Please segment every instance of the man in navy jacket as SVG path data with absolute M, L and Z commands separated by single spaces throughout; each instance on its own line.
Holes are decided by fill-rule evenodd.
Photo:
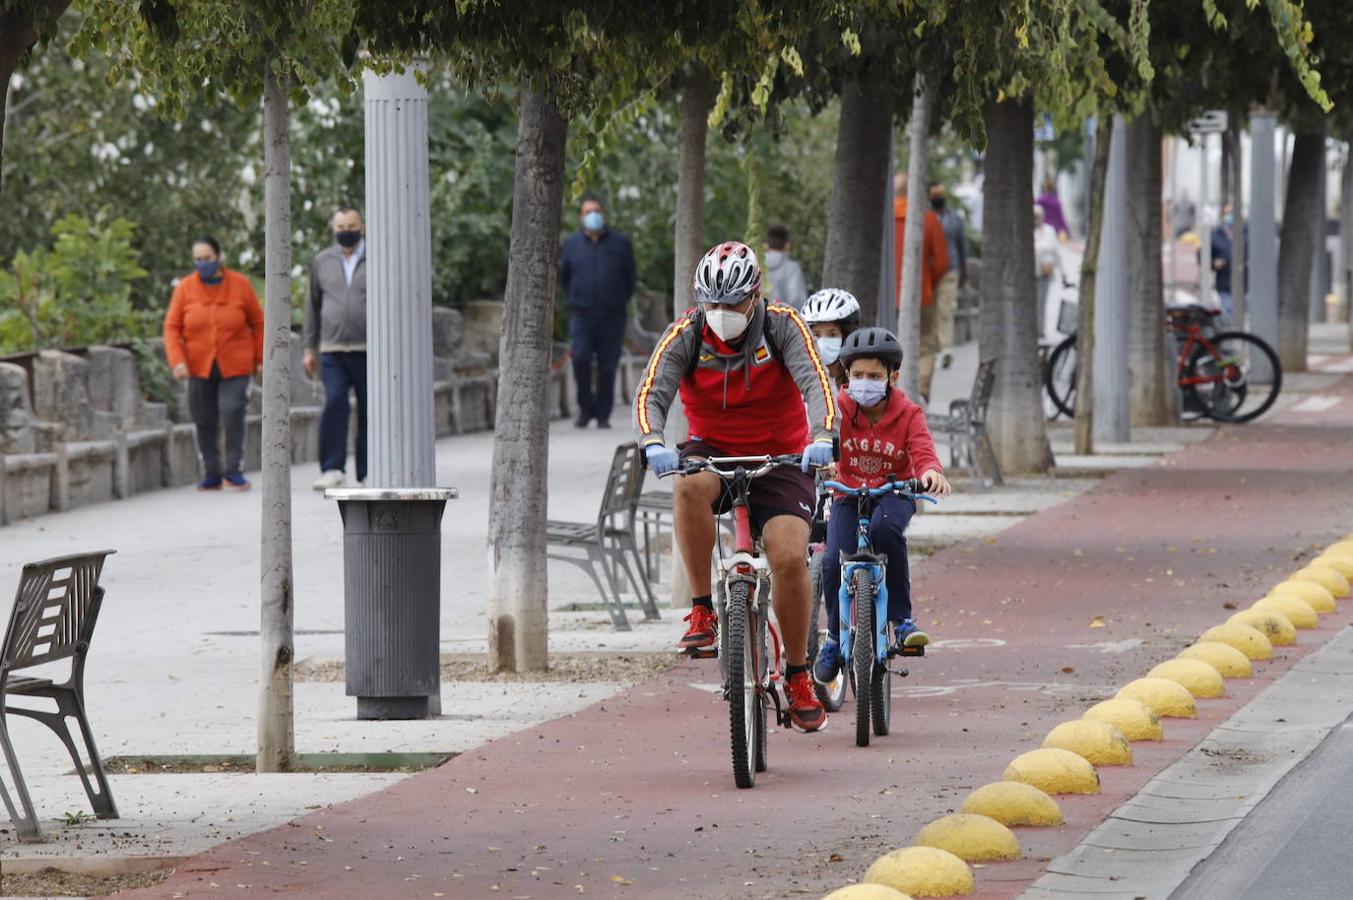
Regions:
M 628 305 L 636 284 L 636 268 L 632 244 L 627 236 L 606 226 L 603 205 L 594 195 L 586 195 L 579 206 L 580 230 L 565 239 L 559 257 L 560 284 L 567 297 L 570 309 L 570 337 L 579 411 L 575 426 L 582 428 L 595 419 L 599 428 L 609 428 L 614 399 L 614 384 L 624 338 Z M 593 385 L 593 362 L 597 367 L 597 383 Z

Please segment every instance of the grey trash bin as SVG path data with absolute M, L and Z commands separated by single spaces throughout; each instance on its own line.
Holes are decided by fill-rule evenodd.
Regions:
M 429 698 L 436 698 L 431 713 L 439 713 L 440 539 L 440 525 L 446 501 L 456 496 L 455 489 L 336 488 L 325 492 L 328 498 L 337 500 L 344 527 L 345 651 L 346 693 L 357 698 L 358 719 L 415 719 L 429 716 Z

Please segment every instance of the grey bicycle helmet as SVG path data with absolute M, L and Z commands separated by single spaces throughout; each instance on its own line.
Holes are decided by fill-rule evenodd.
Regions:
M 854 295 L 845 290 L 833 288 L 825 288 L 810 295 L 801 310 L 801 318 L 809 325 L 817 324 L 838 323 L 844 328 L 858 325 L 860 317 L 860 305 Z
M 862 358 L 877 359 L 892 369 L 900 368 L 903 358 L 903 349 L 897 337 L 886 329 L 878 327 L 869 327 L 854 331 L 844 341 L 838 359 L 848 368 L 854 360 Z

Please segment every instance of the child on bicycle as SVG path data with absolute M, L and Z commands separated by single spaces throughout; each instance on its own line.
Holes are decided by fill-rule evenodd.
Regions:
M 850 380 L 837 397 L 841 414 L 840 455 L 835 479 L 851 487 L 878 487 L 892 476 L 899 480 L 918 479 L 926 491 L 938 496 L 948 495 L 952 488 L 943 473 L 922 408 L 896 388 L 903 350 L 895 335 L 883 328 L 866 328 L 853 332 L 843 343 L 840 360 Z M 930 637 L 915 624 L 912 614 L 905 530 L 916 508 L 915 501 L 892 493 L 878 498 L 873 515 L 871 535 L 875 552 L 887 558 L 888 619 L 894 626 L 897 646 L 918 647 L 928 645 Z M 854 553 L 858 518 L 855 498 L 837 497 L 831 509 L 822 577 L 829 632 L 814 663 L 814 677 L 822 684 L 832 683 L 843 662 L 839 643 L 839 595 L 842 551 Z
M 837 386 L 842 386 L 846 379 L 844 368 L 839 361 L 840 352 L 844 341 L 860 324 L 860 305 L 854 295 L 847 291 L 835 288 L 824 288 L 809 296 L 800 313 L 801 317 L 813 332 L 819 355 Z

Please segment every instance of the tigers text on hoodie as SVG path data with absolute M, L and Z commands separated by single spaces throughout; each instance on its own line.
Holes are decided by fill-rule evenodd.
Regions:
M 918 478 L 927 470 L 943 471 L 922 409 L 895 386 L 889 393 L 883 415 L 874 423 L 844 389 L 838 394 L 837 401 L 841 416 L 840 429 L 840 458 L 837 471 L 837 480 L 851 487 L 874 487 L 884 484 L 890 474 L 900 479 Z

